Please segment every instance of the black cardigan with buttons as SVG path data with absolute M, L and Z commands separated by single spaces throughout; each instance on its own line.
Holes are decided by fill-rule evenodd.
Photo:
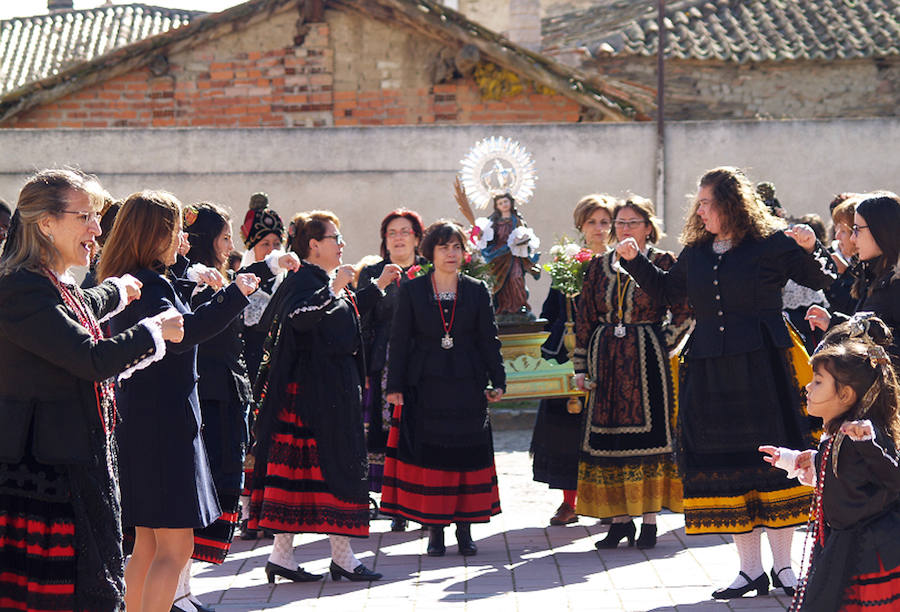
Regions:
M 818 242 L 812 254 L 807 253 L 792 239 L 780 231 L 760 240 L 747 239 L 723 254 L 714 253 L 711 242 L 685 247 L 671 270 L 663 271 L 655 266 L 642 254 L 622 264 L 642 288 L 656 299 L 675 305 L 686 296 L 693 310 L 696 323 L 686 355 L 693 358 L 707 358 L 745 353 L 763 348 L 763 332 L 764 328 L 776 347 L 790 348 L 791 340 L 782 315 L 782 290 L 788 279 L 813 289 L 826 289 L 836 277 L 836 267 L 826 251 Z

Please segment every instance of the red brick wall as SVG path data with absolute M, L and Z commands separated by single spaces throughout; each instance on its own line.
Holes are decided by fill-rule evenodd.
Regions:
M 460 79 L 456 82 L 406 90 L 380 89 L 373 91 L 333 91 L 333 55 L 327 23 L 307 24 L 296 38 L 296 46 L 243 53 L 226 53 L 221 46 L 195 49 L 170 56 L 168 73 L 157 77 L 144 67 L 20 114 L 1 127 L 26 128 L 193 127 L 277 127 L 343 125 L 401 125 L 443 123 L 578 122 L 581 107 L 564 96 L 527 93 L 501 101 L 483 101 L 473 79 Z

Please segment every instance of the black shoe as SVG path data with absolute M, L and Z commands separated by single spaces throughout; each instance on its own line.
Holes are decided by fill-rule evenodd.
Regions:
M 278 576 L 297 582 L 311 582 L 319 580 L 324 576 L 308 573 L 299 566 L 294 570 L 288 569 L 270 562 L 266 562 L 265 571 L 269 584 L 275 583 L 275 577 Z
M 784 594 L 792 597 L 795 591 L 795 587 L 791 586 L 787 586 L 782 583 L 778 575 L 783 571 L 792 569 L 790 566 L 779 569 L 776 573 L 774 566 L 771 571 L 772 587 L 775 588 L 779 588 L 783 589 Z
M 427 556 L 436 557 L 444 556 L 446 552 L 446 549 L 444 541 L 444 527 L 440 525 L 428 525 L 429 535 L 429 539 L 427 549 Z
M 276 533 L 266 528 L 262 529 L 262 537 L 265 539 L 273 539 L 275 534 Z
M 258 530 L 248 528 L 248 519 L 244 519 L 240 522 L 239 531 L 239 535 L 240 539 L 245 541 L 254 540 L 258 539 Z
M 733 588 L 724 588 L 713 592 L 712 596 L 716 599 L 731 599 L 741 597 L 745 594 L 751 591 L 756 591 L 756 596 L 768 595 L 769 589 L 769 577 L 764 573 L 759 576 L 755 580 L 751 580 L 747 574 L 740 570 L 739 575 L 744 578 L 747 582 L 744 586 Z
M 390 530 L 393 532 L 404 532 L 407 528 L 407 519 L 399 517 L 394 517 L 391 522 Z
M 345 570 L 332 561 L 330 565 L 330 572 L 332 580 L 338 581 L 342 578 L 346 578 L 351 581 L 374 581 L 382 578 L 382 574 L 374 572 L 362 564 L 358 565 L 352 572 Z
M 640 549 L 649 549 L 655 547 L 657 539 L 657 524 L 652 524 L 642 523 L 640 534 L 637 540 L 637 547 Z
M 605 538 L 595 543 L 596 549 L 615 549 L 623 538 L 627 538 L 629 547 L 634 546 L 636 529 L 633 521 L 629 521 L 624 523 L 619 523 L 613 522 Z
M 215 612 L 215 608 L 203 605 L 202 603 L 193 599 L 189 599 L 194 606 L 197 612 Z
M 457 523 L 456 533 L 459 553 L 463 556 L 472 556 L 476 555 L 478 550 L 471 536 L 471 523 Z
M 613 522 L 612 518 L 602 518 L 599 524 L 604 525 L 611 525 Z
M 369 496 L 369 507 L 370 505 L 369 514 L 370 520 L 374 520 L 378 518 L 380 509 L 377 501 L 371 496 Z

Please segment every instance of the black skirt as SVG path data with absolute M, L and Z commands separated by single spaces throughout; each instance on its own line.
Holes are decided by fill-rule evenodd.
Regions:
M 579 459 L 578 452 L 582 428 L 582 415 L 568 413 L 566 398 L 541 399 L 535 423 L 530 447 L 533 463 L 533 481 L 547 483 L 551 489 L 573 490 L 577 488 Z

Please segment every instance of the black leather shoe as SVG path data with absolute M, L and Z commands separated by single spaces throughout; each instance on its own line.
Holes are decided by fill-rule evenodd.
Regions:
M 324 576 L 308 573 L 299 566 L 294 570 L 289 569 L 269 562 L 266 563 L 265 570 L 269 584 L 275 583 L 275 577 L 280 576 L 289 580 L 297 582 L 311 582 L 319 580 Z
M 346 578 L 351 581 L 374 581 L 382 578 L 382 574 L 374 572 L 362 564 L 358 565 L 352 572 L 345 570 L 332 561 L 330 565 L 330 573 L 333 581 L 338 581 L 342 578 Z
M 254 540 L 258 539 L 258 531 L 255 529 L 250 529 L 247 527 L 248 519 L 244 519 L 240 522 L 239 531 L 239 535 L 240 539 L 245 541 Z
M 208 606 L 204 605 L 196 600 L 192 599 L 190 600 L 198 612 L 215 612 L 215 608 Z
M 457 523 L 456 533 L 459 553 L 463 556 L 472 556 L 476 555 L 478 550 L 471 536 L 471 523 Z
M 747 582 L 744 586 L 732 588 L 724 588 L 713 592 L 712 596 L 716 599 L 731 599 L 741 597 L 745 594 L 751 591 L 756 591 L 756 596 L 768 595 L 769 589 L 769 577 L 764 573 L 752 581 L 747 574 L 740 570 L 739 575 L 744 578 Z
M 617 548 L 620 542 L 623 538 L 627 538 L 629 547 L 634 546 L 636 529 L 633 521 L 629 521 L 625 523 L 619 523 L 613 522 L 605 538 L 595 543 L 596 549 L 612 549 Z
M 394 517 L 391 522 L 390 530 L 393 532 L 404 532 L 407 528 L 407 519 L 398 517 Z
M 782 583 L 779 576 L 782 571 L 787 570 L 791 570 L 791 567 L 786 567 L 782 568 L 776 572 L 774 566 L 771 571 L 772 587 L 775 588 L 780 588 L 783 590 L 784 594 L 792 597 L 795 591 L 795 587 L 791 586 L 787 586 Z
M 444 527 L 440 525 L 428 525 L 429 539 L 427 549 L 427 555 L 433 557 L 445 556 L 446 548 L 444 541 Z
M 657 524 L 652 524 L 642 523 L 640 534 L 637 540 L 637 547 L 640 549 L 650 549 L 655 547 L 657 539 Z

